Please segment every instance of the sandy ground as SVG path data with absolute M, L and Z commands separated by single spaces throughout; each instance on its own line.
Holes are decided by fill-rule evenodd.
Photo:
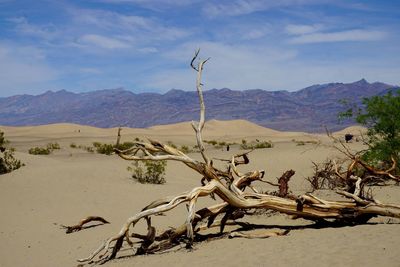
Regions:
M 118 232 L 125 220 L 153 200 L 188 190 L 200 184 L 200 176 L 181 164 L 171 161 L 167 166 L 166 185 L 142 185 L 131 179 L 126 167 L 131 164 L 115 156 L 106 156 L 70 147 L 71 142 L 80 145 L 89 145 L 94 141 L 115 142 L 117 129 L 102 129 L 70 124 L 58 124 L 32 127 L 0 127 L 17 150 L 16 156 L 26 164 L 23 168 L 0 177 L 0 266 L 78 266 L 76 259 L 86 257 L 106 238 Z M 400 266 L 398 255 L 400 244 L 400 225 L 398 221 L 380 217 L 364 225 L 350 227 L 315 229 L 310 222 L 303 220 L 293 220 L 285 215 L 277 214 L 273 216 L 254 216 L 241 219 L 271 227 L 289 227 L 293 229 L 287 236 L 264 239 L 218 239 L 197 244 L 192 251 L 181 249 L 165 254 L 134 257 L 125 257 L 109 262 L 104 266 L 204 266 L 208 264 L 219 266 Z M 301 133 L 283 133 L 264 128 L 245 121 L 228 121 L 230 122 L 213 121 L 207 122 L 204 134 L 205 139 L 240 143 L 242 139 L 251 140 L 269 140 L 273 142 L 273 148 L 256 150 L 250 154 L 251 163 L 240 170 L 266 169 L 266 179 L 273 181 L 289 168 L 297 172 L 289 184 L 294 194 L 301 194 L 310 189 L 304 178 L 312 174 L 312 161 L 321 162 L 327 158 L 337 156 L 338 152 L 331 147 L 332 143 L 326 136 Z M 164 142 L 171 141 L 176 144 L 192 146 L 196 143 L 189 123 L 153 127 L 148 129 L 122 129 L 123 141 L 131 140 L 136 137 L 143 138 L 147 136 Z M 109 220 L 111 224 L 90 228 L 80 232 L 67 235 L 60 227 L 61 224 L 70 225 L 89 215 L 99 215 Z M 156 225 L 159 230 L 179 225 L 185 220 L 185 207 L 181 207 L 163 216 L 156 217 Z M 376 198 L 384 202 L 400 203 L 400 187 L 373 188 Z M 62 148 L 47 156 L 30 155 L 26 152 L 32 147 L 44 145 L 50 142 L 58 142 Z M 234 144 L 229 152 L 207 146 L 209 155 L 216 158 L 226 158 L 239 152 L 239 146 Z M 214 203 L 210 198 L 200 200 L 198 208 Z M 359 141 L 349 145 L 355 150 L 363 147 Z M 260 190 L 273 190 L 262 184 L 255 184 Z M 358 135 L 358 127 L 346 130 Z M 334 197 L 326 192 L 317 192 L 325 197 Z M 144 229 L 144 225 L 139 224 L 138 229 Z M 297 145 L 302 140 L 305 145 Z M 197 154 L 189 155 L 199 158 Z

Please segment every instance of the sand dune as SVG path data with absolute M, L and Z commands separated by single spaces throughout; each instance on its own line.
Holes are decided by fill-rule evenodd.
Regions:
M 359 126 L 351 126 L 344 129 L 333 133 L 333 134 L 338 135 L 352 134 L 355 135 L 365 134 L 367 130 L 365 127 Z
M 117 129 L 104 129 L 72 124 L 54 124 L 31 127 L 0 127 L 17 150 L 16 156 L 27 165 L 18 170 L 0 177 L 0 266 L 77 266 L 76 259 L 87 256 L 106 238 L 118 232 L 127 218 L 139 211 L 152 200 L 185 191 L 200 185 L 200 176 L 177 162 L 169 162 L 167 168 L 167 183 L 163 185 L 144 185 L 134 182 L 126 168 L 130 163 L 116 157 L 89 153 L 81 149 L 70 148 L 69 143 L 90 144 L 94 141 L 114 142 Z M 377 225 L 369 224 L 353 227 L 316 229 L 306 220 L 293 220 L 284 215 L 247 217 L 245 221 L 266 225 L 297 226 L 288 236 L 256 240 L 215 240 L 198 244 L 192 252 L 181 250 L 166 254 L 124 258 L 109 262 L 105 266 L 204 266 L 208 265 L 235 266 L 314 266 L 398 266 L 398 254 L 400 225 L 395 221 L 386 225 L 387 219 L 373 219 Z M 297 172 L 289 184 L 294 195 L 305 193 L 310 188 L 304 178 L 312 174 L 312 161 L 321 162 L 330 157 L 338 156 L 338 152 L 331 147 L 332 143 L 327 137 L 302 133 L 290 133 L 274 131 L 245 121 L 232 121 L 208 121 L 205 127 L 205 137 L 214 137 L 220 140 L 250 138 L 260 138 L 274 141 L 274 148 L 253 151 L 250 155 L 251 165 L 240 167 L 243 172 L 255 169 L 266 169 L 266 179 L 273 182 L 286 170 L 292 168 Z M 170 140 L 177 144 L 196 143 L 189 122 L 151 127 L 147 129 L 123 128 L 123 140 L 147 136 L 161 140 Z M 112 224 L 90 228 L 67 236 L 61 228 L 61 224 L 74 224 L 87 215 L 97 215 L 105 217 Z M 184 206 L 163 216 L 157 216 L 153 222 L 159 230 L 178 225 L 185 220 L 186 210 Z M 374 188 L 375 197 L 382 201 L 400 203 L 400 187 Z M 60 143 L 62 149 L 47 156 L 29 155 L 26 149 L 54 141 Z M 229 152 L 207 146 L 207 153 L 214 158 L 227 158 L 242 151 L 234 144 Z M 307 143 L 300 147 L 294 140 L 320 140 L 318 145 Z M 209 197 L 200 201 L 198 208 L 214 203 Z M 260 190 L 274 190 L 269 185 L 259 183 L 255 186 Z M 362 149 L 362 143 L 350 143 L 352 149 Z M 144 230 L 145 225 L 139 224 L 137 230 Z M 318 192 L 326 198 L 326 192 Z

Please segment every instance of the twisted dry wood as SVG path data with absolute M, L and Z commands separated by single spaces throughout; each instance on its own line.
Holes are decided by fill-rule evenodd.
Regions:
M 99 222 L 103 224 L 109 224 L 109 222 L 102 217 L 98 216 L 88 216 L 80 221 L 78 224 L 70 226 L 61 225 L 62 228 L 66 229 L 66 232 L 67 234 L 83 230 L 84 229 L 89 227 L 91 226 L 84 226 L 91 222 Z
M 181 162 L 201 175 L 204 185 L 170 198 L 165 198 L 154 201 L 145 207 L 142 211 L 127 219 L 118 234 L 109 238 L 88 257 L 78 261 L 83 262 L 89 262 L 94 259 L 105 260 L 114 258 L 123 245 L 124 241 L 131 246 L 135 244 L 129 238 L 138 238 L 142 240 L 141 246 L 136 250 L 136 254 L 150 253 L 170 248 L 176 242 L 186 234 L 188 247 L 192 245 L 196 232 L 201 231 L 204 227 L 196 227 L 198 223 L 204 220 L 208 220 L 207 227 L 219 224 L 221 232 L 229 220 L 233 220 L 244 216 L 243 210 L 259 208 L 272 210 L 302 218 L 319 221 L 325 219 L 332 219 L 355 223 L 367 221 L 370 217 L 379 215 L 400 218 L 400 206 L 382 204 L 376 201 L 362 199 L 360 196 L 345 192 L 337 192 L 351 199 L 344 201 L 330 201 L 319 199 L 311 194 L 307 194 L 297 197 L 286 197 L 288 191 L 287 184 L 291 175 L 287 174 L 282 181 L 282 196 L 277 196 L 259 193 L 255 191 L 247 192 L 245 187 L 250 187 L 252 183 L 262 180 L 265 173 L 262 169 L 243 174 L 237 169 L 237 165 L 250 163 L 247 153 L 234 156 L 227 162 L 226 170 L 217 169 L 206 153 L 202 138 L 202 131 L 205 121 L 205 109 L 202 91 L 201 75 L 204 63 L 208 60 L 200 60 L 196 68 L 195 63 L 199 54 L 197 50 L 191 62 L 192 68 L 198 73 L 196 86 L 200 102 L 200 121 L 192 124 L 203 161 L 194 160 L 179 150 L 154 140 L 147 142 L 136 142 L 132 148 L 124 151 L 115 148 L 116 154 L 126 160 L 173 160 Z M 179 227 L 165 231 L 159 235 L 151 224 L 151 216 L 166 212 L 183 203 L 188 203 L 188 212 L 185 222 Z M 222 203 L 196 211 L 195 207 L 198 199 L 205 196 L 215 195 L 222 199 Z M 147 234 L 129 234 L 129 230 L 141 219 L 145 219 L 148 226 Z M 215 218 L 220 214 L 224 214 L 222 219 L 217 222 Z

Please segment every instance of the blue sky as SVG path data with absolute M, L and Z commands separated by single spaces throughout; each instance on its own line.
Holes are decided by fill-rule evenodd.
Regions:
M 296 90 L 313 84 L 333 82 L 351 82 L 364 78 L 371 82 L 378 81 L 400 85 L 400 1 L 302 0 L 204 0 L 69 0 L 0 0 L 0 96 L 20 94 L 39 94 L 49 90 L 65 90 L 79 92 L 121 87 L 134 92 L 165 92 L 173 88 L 188 90 L 195 90 L 195 74 L 188 65 L 195 49 L 200 48 L 202 57 L 211 57 L 204 71 L 205 89 L 229 87 L 235 89 Z

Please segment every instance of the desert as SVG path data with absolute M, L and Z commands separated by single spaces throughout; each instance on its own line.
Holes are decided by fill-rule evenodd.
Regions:
M 0 177 L 1 233 L 1 266 L 78 266 L 77 259 L 87 256 L 107 237 L 118 232 L 124 221 L 155 199 L 186 191 L 199 185 L 200 176 L 179 162 L 170 161 L 167 166 L 166 183 L 162 185 L 141 184 L 134 181 L 127 169 L 130 163 L 113 155 L 107 156 L 69 147 L 71 143 L 88 145 L 96 141 L 111 143 L 116 141 L 117 129 L 105 129 L 64 123 L 48 125 L 24 127 L 1 127 L 10 143 L 16 150 L 16 155 L 26 166 Z M 106 266 L 130 266 L 134 265 L 153 266 L 183 266 L 187 265 L 202 266 L 209 264 L 232 266 L 285 266 L 290 265 L 303 266 L 317 264 L 321 266 L 398 266 L 397 258 L 400 228 L 397 219 L 375 218 L 364 224 L 355 226 L 316 228 L 311 221 L 300 219 L 294 220 L 285 214 L 261 215 L 245 216 L 245 221 L 273 228 L 292 229 L 288 235 L 263 239 L 236 239 L 218 238 L 198 243 L 189 251 L 182 246 L 168 253 L 132 257 L 132 251 L 127 248 L 118 259 L 106 263 Z M 241 143 L 241 139 L 252 140 L 268 140 L 273 143 L 273 148 L 257 149 L 249 153 L 250 165 L 238 166 L 244 172 L 256 169 L 266 169 L 265 180 L 273 182 L 286 170 L 292 169 L 296 172 L 288 185 L 295 196 L 310 191 L 310 186 L 305 179 L 313 174 L 312 162 L 318 162 L 341 155 L 333 146 L 333 141 L 324 134 L 312 134 L 297 132 L 281 132 L 265 128 L 243 120 L 227 121 L 213 120 L 205 123 L 204 139 Z M 124 128 L 121 132 L 123 141 L 147 137 L 165 142 L 170 141 L 178 145 L 194 146 L 196 141 L 189 122 L 170 125 L 164 125 L 143 129 Z M 67 235 L 60 225 L 72 225 L 88 215 L 102 216 L 111 224 L 100 225 Z M 164 216 L 156 216 L 156 226 L 161 229 L 179 225 L 185 220 L 186 208 L 180 207 Z M 398 186 L 373 187 L 375 198 L 386 203 L 400 203 Z M 232 145 L 229 153 L 226 149 L 205 145 L 211 158 L 226 158 L 242 152 L 238 145 Z M 27 154 L 29 148 L 46 144 L 50 142 L 57 142 L 61 148 L 47 156 Z M 357 135 L 362 131 L 362 127 L 353 127 L 334 134 L 339 137 L 350 131 Z M 207 206 L 216 202 L 209 198 L 200 199 L 197 207 Z M 336 197 L 326 190 L 319 190 L 318 195 L 328 199 Z M 264 183 L 255 183 L 255 187 L 261 190 L 274 190 Z M 363 147 L 362 142 L 353 142 L 348 145 L 356 151 Z M 138 230 L 145 230 L 145 224 L 138 224 Z M 299 145 L 294 140 L 311 142 Z M 199 153 L 189 153 L 197 159 Z
M 178 266 L 204 267 L 211 266 L 350 266 L 354 267 L 399 266 L 400 228 L 400 22 L 400 1 L 252 0 L 124 0 L 48 1 L 0 0 L 0 267 Z

